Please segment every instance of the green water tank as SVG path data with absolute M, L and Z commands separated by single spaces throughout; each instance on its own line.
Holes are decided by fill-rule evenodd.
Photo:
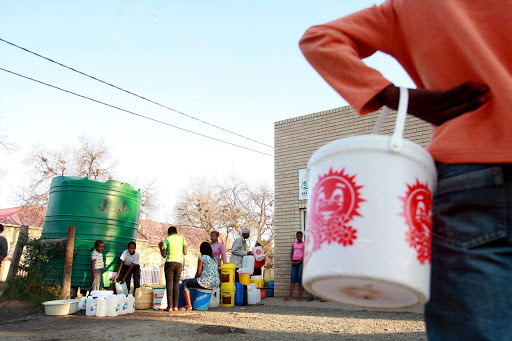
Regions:
M 134 190 L 129 184 L 114 180 L 102 182 L 79 177 L 67 177 L 63 176 L 53 178 L 51 185 L 48 206 L 43 226 L 42 237 L 52 239 L 66 238 L 68 226 L 75 225 L 75 241 L 74 246 L 77 253 L 74 257 L 73 262 L 71 286 L 89 287 L 91 283 L 91 251 L 96 240 L 103 240 L 105 247 L 103 252 L 105 265 L 102 277 L 102 286 L 110 286 L 109 272 L 117 271 L 120 262 L 119 258 L 122 252 L 127 249 L 127 244 L 131 241 L 135 241 L 139 219 L 141 196 L 140 190 Z M 47 283 L 61 284 L 64 266 L 64 258 L 44 264 L 43 271 Z

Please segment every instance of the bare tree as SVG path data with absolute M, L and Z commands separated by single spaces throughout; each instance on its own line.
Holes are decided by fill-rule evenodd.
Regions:
M 214 186 L 207 184 L 203 181 L 198 181 L 190 185 L 182 193 L 175 208 L 175 217 L 180 224 L 203 229 L 209 233 L 213 230 L 217 230 L 234 239 L 241 234 L 241 229 L 245 227 L 251 230 L 251 240 L 260 242 L 267 256 L 270 256 L 273 248 L 274 234 L 274 222 L 273 217 L 274 195 L 272 190 L 267 186 L 263 185 L 252 187 L 248 185 L 238 177 L 232 176 L 225 180 L 223 184 Z
M 17 200 L 25 209 L 27 215 L 39 215 L 44 218 L 52 178 L 56 176 L 69 176 L 86 177 L 93 180 L 104 181 L 114 178 L 116 162 L 112 156 L 109 148 L 104 139 L 95 139 L 81 135 L 78 139 L 78 145 L 52 149 L 42 145 L 34 146 L 24 162 L 29 167 L 30 182 L 20 188 L 16 194 Z M 153 180 L 146 183 L 142 190 L 142 201 L 141 205 L 142 219 L 148 219 L 156 207 L 156 182 Z M 43 219 L 33 219 L 42 225 Z
M 180 225 L 184 225 L 196 228 L 204 229 L 209 234 L 216 229 L 220 232 L 221 226 L 220 219 L 220 207 L 218 204 L 220 198 L 218 193 L 213 186 L 208 185 L 204 180 L 198 180 L 180 193 L 175 209 L 175 218 Z M 221 239 L 222 243 L 226 241 L 225 239 Z

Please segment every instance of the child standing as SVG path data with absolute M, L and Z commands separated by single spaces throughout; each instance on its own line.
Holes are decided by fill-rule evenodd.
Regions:
M 92 251 L 92 257 L 91 255 L 92 260 L 91 287 L 90 291 L 96 291 L 100 289 L 101 277 L 101 273 L 104 266 L 104 262 L 102 253 L 104 249 L 104 243 L 100 240 L 96 240 L 94 247 Z
M 292 263 L 291 271 L 290 290 L 289 296 L 285 298 L 285 302 L 293 299 L 293 292 L 295 287 L 295 283 L 299 283 L 299 290 L 298 301 L 302 301 L 303 288 L 301 283 L 302 275 L 302 270 L 303 264 L 302 264 L 304 253 L 304 249 L 303 234 L 300 230 L 296 234 L 297 241 L 293 242 L 291 250 L 290 256 Z
M 133 275 L 134 286 L 134 290 L 140 287 L 140 264 L 139 266 L 140 254 L 136 250 L 136 242 L 132 241 L 128 243 L 128 249 L 124 251 L 120 257 L 121 262 L 116 275 L 112 279 L 114 282 L 119 276 L 122 269 L 123 271 L 123 276 L 120 283 L 123 284 L 126 280 L 127 290 L 130 291 L 131 280 Z

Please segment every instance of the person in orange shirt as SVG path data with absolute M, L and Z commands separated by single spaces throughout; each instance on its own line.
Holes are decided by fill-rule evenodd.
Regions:
M 299 45 L 305 57 L 321 76 L 363 116 L 385 105 L 396 110 L 399 96 L 398 88 L 377 71 L 364 64 L 363 59 L 378 51 L 391 55 L 401 64 L 418 87 L 409 91 L 409 113 L 431 123 L 433 127 L 433 136 L 428 148 L 437 163 L 438 186 L 433 205 L 431 299 L 424 309 L 429 340 L 508 340 L 512 339 L 512 276 L 512 150 L 512 52 L 507 43 L 512 35 L 512 2 L 500 0 L 469 1 L 465 0 L 388 0 L 383 3 L 331 22 L 309 28 L 300 41 Z

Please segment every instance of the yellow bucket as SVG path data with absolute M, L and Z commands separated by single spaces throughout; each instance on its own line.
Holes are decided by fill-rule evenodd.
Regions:
M 263 280 L 250 280 L 250 283 L 255 283 L 257 284 L 257 288 L 263 288 Z
M 245 274 L 241 273 L 240 275 L 239 273 L 239 283 L 243 284 L 244 285 L 249 285 L 251 281 L 250 280 L 250 274 Z
M 236 267 L 235 264 L 225 263 L 220 266 L 221 272 L 221 282 L 222 284 L 226 283 L 233 284 L 234 286 L 235 280 L 235 271 Z
M 235 302 L 235 292 L 236 288 L 234 284 L 222 283 L 220 288 L 221 294 L 221 306 L 225 307 L 229 307 L 234 306 Z

